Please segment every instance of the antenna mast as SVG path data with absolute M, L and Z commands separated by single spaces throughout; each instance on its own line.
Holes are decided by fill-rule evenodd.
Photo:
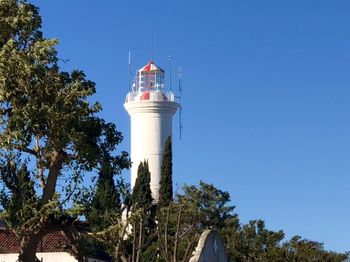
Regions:
M 182 95 L 182 87 L 181 83 L 182 77 L 182 69 L 179 65 L 178 72 L 178 81 L 179 101 L 179 133 L 180 141 L 182 138 L 183 125 L 182 120 L 182 99 L 181 101 Z
M 154 34 L 152 34 L 152 43 L 151 41 L 152 46 L 150 47 L 152 47 L 151 51 L 152 51 L 151 55 L 151 59 L 153 62 L 154 58 Z
M 131 88 L 131 53 L 129 50 L 128 57 L 128 81 L 129 89 L 130 93 L 132 91 Z
M 168 56 L 169 64 L 169 83 L 170 81 L 169 86 L 171 92 L 172 90 L 172 59 L 171 61 L 172 57 L 170 56 Z

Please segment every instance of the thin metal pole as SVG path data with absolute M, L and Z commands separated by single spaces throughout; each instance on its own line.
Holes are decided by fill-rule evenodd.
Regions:
M 154 36 L 152 33 L 152 44 L 151 42 L 152 46 L 152 50 L 150 51 L 152 51 L 151 55 L 151 59 L 153 62 L 154 56 Z
M 183 128 L 182 119 L 182 85 L 181 87 L 182 70 L 180 66 L 179 65 L 178 72 L 178 79 L 179 103 L 179 135 L 180 141 L 182 138 L 182 132 Z
M 128 80 L 129 90 L 131 93 L 131 53 L 129 50 L 128 59 Z
M 168 56 L 169 62 L 169 82 L 170 80 L 169 86 L 171 92 L 172 90 L 172 60 L 171 62 L 172 57 L 170 56 Z

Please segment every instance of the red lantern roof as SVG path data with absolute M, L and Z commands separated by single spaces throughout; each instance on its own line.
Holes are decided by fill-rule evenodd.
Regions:
M 150 71 L 159 71 L 164 72 L 164 70 L 159 67 L 156 65 L 155 65 L 153 61 L 151 61 L 143 67 L 139 70 L 138 70 L 139 72 Z

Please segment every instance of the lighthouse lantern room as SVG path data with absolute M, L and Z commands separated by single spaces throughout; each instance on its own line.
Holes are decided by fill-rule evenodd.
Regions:
M 139 70 L 132 86 L 132 90 L 127 95 L 124 107 L 130 116 L 131 124 L 131 159 L 132 163 L 131 172 L 131 188 L 135 185 L 137 174 L 138 165 L 143 161 L 148 161 L 151 177 L 151 181 L 150 185 L 153 199 L 156 203 L 159 199 L 159 184 L 160 180 L 162 156 L 166 139 L 172 135 L 172 118 L 179 107 L 179 104 L 175 102 L 175 98 L 174 93 L 165 90 L 165 72 L 152 61 L 151 61 Z

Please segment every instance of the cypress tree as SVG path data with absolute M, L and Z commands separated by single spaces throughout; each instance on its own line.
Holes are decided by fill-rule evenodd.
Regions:
M 151 191 L 150 186 L 151 177 L 149 169 L 148 163 L 149 162 L 145 161 L 139 164 L 138 169 L 138 173 L 133 190 L 131 199 L 133 208 L 135 210 L 142 208 L 147 211 L 152 205 L 153 200 Z
M 169 205 L 170 201 L 172 201 L 173 197 L 172 171 L 172 141 L 170 136 L 169 136 L 166 141 L 163 154 L 161 170 L 160 188 L 159 195 L 159 207 L 164 207 Z
M 23 164 L 19 169 L 18 166 L 21 163 L 17 163 L 15 159 L 8 159 L 8 162 L 0 164 L 0 178 L 3 183 L 8 190 L 2 189 L 0 193 L 0 203 L 7 212 L 6 212 L 4 217 L 8 226 L 10 226 L 10 228 L 18 226 L 25 222 L 33 216 L 37 207 L 36 201 L 36 197 L 35 193 L 34 184 L 30 177 L 30 172 L 28 172 L 26 164 Z
M 88 209 L 86 213 L 86 218 L 90 225 L 91 230 L 97 232 L 105 230 L 109 227 L 116 224 L 121 214 L 121 206 L 120 195 L 117 189 L 113 178 L 116 172 L 111 163 L 107 157 L 101 165 L 94 195 L 91 201 L 88 205 Z M 105 242 L 83 236 L 79 241 L 79 247 L 84 255 L 88 256 L 97 257 L 108 260 L 111 258 L 109 254 L 113 254 L 113 244 L 107 241 Z M 108 234 L 103 237 L 108 238 Z
M 101 230 L 106 228 L 114 223 L 116 217 L 120 216 L 121 212 L 121 204 L 119 192 L 117 191 L 113 177 L 114 173 L 113 169 L 111 165 L 107 160 L 102 165 L 100 170 L 95 193 L 90 206 L 89 211 L 87 215 L 87 219 L 90 224 L 92 229 Z
M 138 169 L 138 173 L 133 190 L 131 198 L 132 211 L 142 210 L 142 214 L 138 221 L 134 221 L 134 224 L 132 225 L 133 231 L 132 256 L 133 257 L 132 261 L 144 261 L 141 254 L 152 242 L 155 225 L 154 222 L 154 209 L 152 195 L 150 185 L 151 179 L 151 175 L 149 169 L 148 162 L 144 161 L 139 164 Z

